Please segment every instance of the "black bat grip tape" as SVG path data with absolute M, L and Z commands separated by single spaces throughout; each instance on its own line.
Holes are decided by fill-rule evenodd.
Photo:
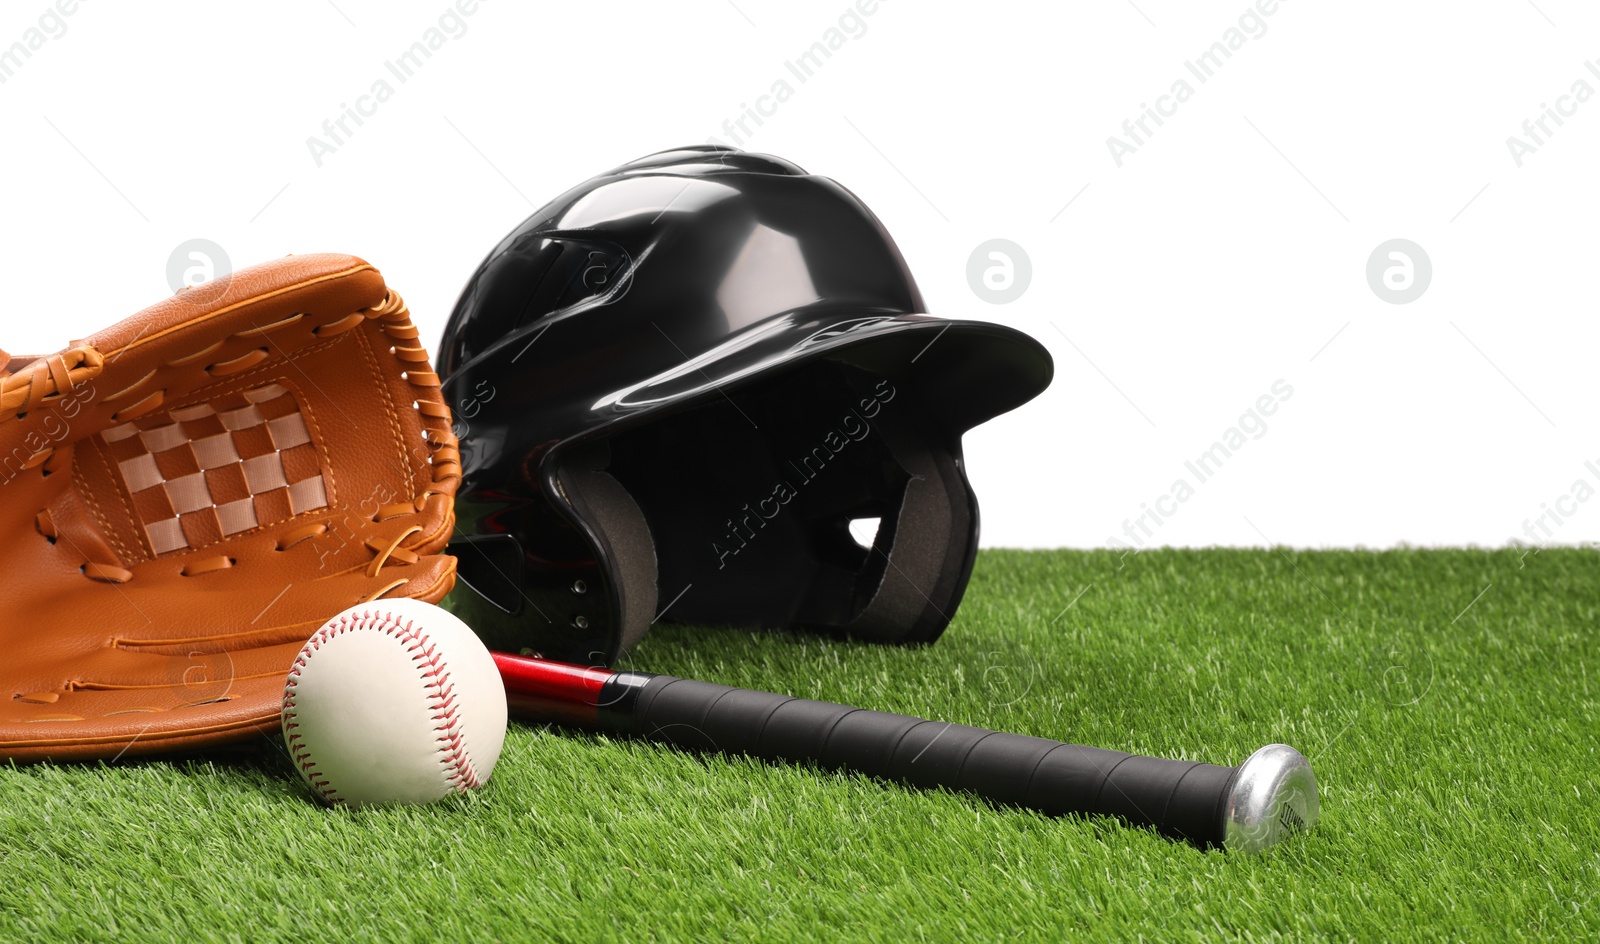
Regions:
M 1224 803 L 1235 769 L 1196 762 L 1161 759 L 1019 735 L 671 677 L 625 674 L 627 719 L 617 719 L 629 732 L 690 750 L 752 756 L 766 760 L 813 763 L 830 770 L 847 770 L 923 788 L 941 787 L 974 793 L 997 803 L 1029 808 L 1051 816 L 1070 814 L 1110 815 L 1204 847 L 1223 844 Z

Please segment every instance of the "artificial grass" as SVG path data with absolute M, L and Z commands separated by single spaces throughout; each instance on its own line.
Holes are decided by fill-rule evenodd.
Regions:
M 1309 755 L 1323 791 L 1318 828 L 1258 857 L 1201 851 L 1107 821 L 1053 820 L 946 792 L 923 793 L 847 775 L 680 753 L 660 746 L 516 724 L 488 789 L 429 807 L 353 811 L 313 805 L 276 745 L 181 761 L 0 768 L 0 940 L 962 940 L 1593 940 L 1600 938 L 1599 553 L 1551 548 L 1532 555 L 1518 550 L 1033 552 L 985 551 L 957 620 L 935 646 L 906 650 L 782 633 L 658 627 L 630 660 L 632 667 L 1151 754 L 1234 765 L 1263 743 L 1284 740 Z

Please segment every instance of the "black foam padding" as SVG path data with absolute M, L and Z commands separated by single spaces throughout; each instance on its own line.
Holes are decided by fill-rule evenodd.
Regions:
M 637 503 L 653 536 L 662 621 L 691 624 L 808 628 L 889 643 L 921 644 L 936 640 L 956 611 L 973 567 L 977 545 L 977 504 L 963 472 L 959 435 L 953 435 L 943 416 L 924 415 L 912 390 L 900 391 L 879 374 L 829 360 L 813 360 L 768 369 L 698 404 L 667 411 L 611 436 L 605 468 Z M 849 527 L 860 519 L 879 519 L 872 547 L 860 546 Z
M 620 613 L 615 653 L 591 653 L 590 657 L 609 661 L 631 650 L 650 628 L 657 601 L 657 560 L 653 537 L 643 512 L 628 491 L 613 477 L 598 467 L 606 460 L 603 447 L 584 453 L 574 454 L 561 471 L 561 482 L 569 501 L 584 518 L 599 524 L 594 536 L 610 559 L 609 574 L 618 582 L 616 606 Z
M 937 639 L 954 614 L 971 569 L 976 546 L 974 526 L 975 502 L 951 450 L 892 428 L 885 432 L 885 441 L 908 475 L 894 515 L 883 519 L 871 553 L 886 559 L 881 578 L 871 589 L 865 606 L 847 628 L 854 634 L 877 641 L 920 643 Z
M 1000 804 L 1027 807 L 1052 816 L 1071 814 L 1108 815 L 1204 846 L 1222 844 L 1223 805 L 1234 769 L 1189 761 L 1165 760 L 1039 738 L 655 675 L 641 686 L 627 730 L 688 749 L 813 764 L 832 770 L 847 770 L 923 788 L 946 788 L 974 793 Z

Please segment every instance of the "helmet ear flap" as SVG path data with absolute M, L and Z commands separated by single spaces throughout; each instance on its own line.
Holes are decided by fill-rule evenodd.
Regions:
M 602 573 L 614 562 L 638 575 L 622 575 L 624 649 L 643 635 L 654 614 L 634 611 L 636 597 L 664 605 L 660 619 L 687 624 L 804 628 L 890 643 L 930 643 L 942 633 L 958 605 L 975 559 L 977 507 L 961 468 L 959 438 L 933 431 L 913 410 L 873 410 L 870 422 L 852 411 L 872 381 L 837 363 L 822 361 L 725 392 L 726 397 L 658 418 L 555 460 L 564 497 L 585 525 Z M 880 519 L 870 548 L 850 536 L 849 523 L 864 516 Z M 819 419 L 837 415 L 856 418 L 855 425 L 836 420 L 821 437 Z
M 457 586 L 441 605 L 468 622 L 490 648 L 607 666 L 638 643 L 651 624 L 657 603 L 657 558 L 652 532 L 637 502 L 622 484 L 604 469 L 610 458 L 606 443 L 573 449 L 556 464 L 557 491 L 582 522 L 580 530 L 551 516 L 533 521 L 543 533 L 558 529 L 570 535 L 554 546 L 524 528 L 455 536 L 447 550 L 457 558 Z
M 556 478 L 564 494 L 580 517 L 590 525 L 590 538 L 601 558 L 600 573 L 609 572 L 613 585 L 592 590 L 612 594 L 612 612 L 619 615 L 618 625 L 612 628 L 615 652 L 591 654 L 607 662 L 631 650 L 644 636 L 655 617 L 658 595 L 658 569 L 654 538 L 641 507 L 619 481 L 603 469 L 609 461 L 609 450 L 604 443 L 565 459 Z
M 952 452 L 896 436 L 891 442 L 892 452 L 908 474 L 896 511 L 883 519 L 869 554 L 882 559 L 881 578 L 871 585 L 858 587 L 858 616 L 839 629 L 869 640 L 902 643 L 924 643 L 936 640 L 947 626 L 960 601 L 975 558 L 977 514 L 976 503 Z

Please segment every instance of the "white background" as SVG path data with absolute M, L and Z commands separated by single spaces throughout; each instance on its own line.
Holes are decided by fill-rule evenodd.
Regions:
M 1054 352 L 1058 378 L 1043 397 L 966 438 L 988 545 L 1102 547 L 1153 502 L 1279 378 L 1294 396 L 1144 543 L 1321 546 L 1508 543 L 1549 506 L 1572 510 L 1551 533 L 1563 544 L 1600 539 L 1600 502 L 1570 499 L 1578 480 L 1600 487 L 1596 405 L 1599 99 L 1585 103 L 1517 167 L 1505 140 L 1582 78 L 1600 92 L 1600 12 L 1575 0 L 1408 4 L 1285 0 L 1204 85 L 1183 67 L 1238 23 L 1245 0 L 958 4 L 882 0 L 873 14 L 845 22 L 846 42 L 803 84 L 785 68 L 849 10 L 844 0 L 572 4 L 489 0 L 403 85 L 383 67 L 438 23 L 445 1 L 302 0 L 257 4 L 85 2 L 0 85 L 4 172 L 2 347 L 31 354 L 59 348 L 167 295 L 167 257 L 188 238 L 211 238 L 240 266 L 294 252 L 345 251 L 369 258 L 406 297 L 432 348 L 460 286 L 490 246 L 539 204 L 590 175 L 652 151 L 713 138 L 780 155 L 853 188 L 894 232 L 935 314 L 1000 320 L 1030 332 Z M 1398 237 L 1417 241 L 1433 260 L 1433 283 L 1416 302 L 1390 305 L 1368 287 L 1365 262 L 1379 242 Z M 1000 307 L 980 299 L 965 279 L 968 254 L 995 236 L 1019 243 L 1032 259 L 1033 282 L 1019 300 Z M 1183 77 L 1195 94 L 1118 168 L 1105 141 Z M 395 95 L 318 166 L 306 141 L 382 78 Z M 783 78 L 793 94 L 736 142 L 723 127 Z M 6 1 L 0 15 L 0 45 L 25 40 L 47 3 Z

